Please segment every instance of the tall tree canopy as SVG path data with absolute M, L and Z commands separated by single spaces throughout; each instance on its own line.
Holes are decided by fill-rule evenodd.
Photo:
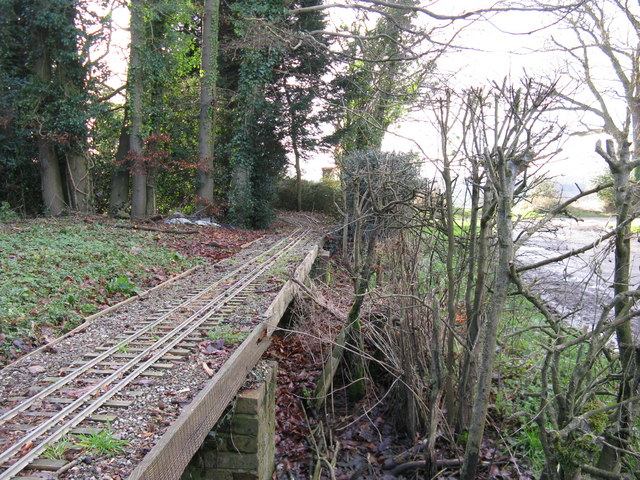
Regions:
M 284 171 L 288 162 L 285 144 L 288 137 L 299 149 L 306 148 L 311 126 L 310 118 L 314 99 L 319 95 L 318 86 L 326 65 L 323 52 L 314 51 L 309 40 L 296 41 L 296 33 L 301 30 L 321 28 L 323 16 L 320 12 L 311 11 L 291 16 L 283 0 L 240 1 L 232 4 L 229 12 L 231 20 L 226 27 L 230 37 L 222 33 L 221 88 L 233 92 L 224 133 L 220 147 L 230 169 L 231 188 L 228 197 L 231 219 L 240 225 L 263 228 L 270 222 L 274 213 L 269 205 L 275 194 L 275 181 Z M 316 0 L 300 2 L 305 5 L 318 5 Z M 299 120 L 304 116 L 306 121 Z
M 90 208 L 91 184 L 87 166 L 88 159 L 87 140 L 90 118 L 97 114 L 96 85 L 89 75 L 93 66 L 89 59 L 90 47 L 98 35 L 88 35 L 85 28 L 87 22 L 95 22 L 84 1 L 1 0 L 0 8 L 3 13 L 0 23 L 0 104 L 3 111 L 0 124 L 0 170 L 3 174 L 3 196 L 27 212 L 38 212 L 42 206 L 49 214 L 58 214 L 67 208 L 85 211 Z M 41 184 L 40 195 L 35 195 L 37 181 Z

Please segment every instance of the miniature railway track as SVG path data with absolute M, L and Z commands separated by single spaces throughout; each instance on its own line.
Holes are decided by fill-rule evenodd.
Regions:
M 85 360 L 74 363 L 67 374 L 59 378 L 48 378 L 49 384 L 41 387 L 28 398 L 14 398 L 10 407 L 0 414 L 0 428 L 19 433 L 10 445 L 0 445 L 0 480 L 11 479 L 30 466 L 51 446 L 88 420 L 100 418 L 99 411 L 102 406 L 126 406 L 126 402 L 112 400 L 114 396 L 123 394 L 131 383 L 142 375 L 162 375 L 162 369 L 171 367 L 165 362 L 190 352 L 187 347 L 193 347 L 196 329 L 217 326 L 224 317 L 225 311 L 234 304 L 242 303 L 247 296 L 258 291 L 260 277 L 306 238 L 308 230 L 298 229 L 289 236 L 278 241 L 267 249 L 213 283 L 193 290 L 175 306 L 136 324 L 136 328 L 116 336 L 112 342 L 99 348 Z M 64 387 L 81 378 L 89 384 L 77 398 L 64 398 Z M 43 402 L 56 407 L 57 411 L 41 412 Z

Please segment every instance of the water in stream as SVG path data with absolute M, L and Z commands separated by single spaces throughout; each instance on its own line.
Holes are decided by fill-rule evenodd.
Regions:
M 611 288 L 614 264 L 612 239 L 608 239 L 596 248 L 583 254 L 571 257 L 561 262 L 550 264 L 525 273 L 525 280 L 533 285 L 532 289 L 542 296 L 543 300 L 559 314 L 567 317 L 567 323 L 576 328 L 582 329 L 593 325 L 602 310 L 601 306 L 607 304 L 614 295 Z M 518 249 L 515 260 L 518 265 L 525 265 L 556 256 L 591 243 L 611 229 L 615 222 L 613 218 L 594 217 L 580 219 L 579 223 L 570 219 L 557 219 L 552 222 L 547 231 L 537 234 Z M 640 284 L 640 246 L 636 235 L 631 241 L 633 263 L 631 270 L 632 277 L 631 288 L 637 288 Z M 635 340 L 640 342 L 640 318 L 634 321 Z

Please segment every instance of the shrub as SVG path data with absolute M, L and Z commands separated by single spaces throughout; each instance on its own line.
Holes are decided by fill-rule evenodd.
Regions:
M 333 215 L 337 213 L 335 201 L 338 189 L 325 182 L 314 182 L 306 180 L 302 180 L 302 210 L 306 211 L 322 213 Z M 297 186 L 295 178 L 282 178 L 277 185 L 277 196 L 273 206 L 278 209 L 297 211 Z
M 615 193 L 613 187 L 609 187 L 597 193 L 599 199 L 602 201 L 605 212 L 611 212 L 615 211 Z M 614 181 L 611 173 L 607 172 L 603 172 L 595 177 L 592 182 L 593 182 L 594 186 L 600 185 L 606 183 Z
M 0 223 L 8 223 L 17 221 L 20 218 L 18 214 L 12 210 L 8 202 L 2 202 L 0 205 Z
M 562 200 L 562 192 L 558 183 L 552 180 L 546 179 L 539 183 L 533 190 L 530 195 L 531 197 L 531 202 L 536 209 L 536 210 L 547 211 L 560 204 Z

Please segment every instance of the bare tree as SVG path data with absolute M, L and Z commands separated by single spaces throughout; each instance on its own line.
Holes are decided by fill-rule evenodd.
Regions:
M 571 39 L 554 39 L 555 47 L 567 56 L 570 69 L 581 82 L 573 95 L 563 95 L 567 108 L 590 113 L 583 125 L 583 131 L 604 133 L 609 137 L 604 148 L 599 141 L 595 150 L 606 162 L 614 180 L 616 219 L 614 238 L 615 265 L 613 282 L 615 330 L 619 359 L 619 382 L 616 408 L 610 413 L 612 422 L 598 460 L 596 476 L 606 477 L 605 472 L 619 472 L 622 453 L 628 448 L 633 424 L 637 416 L 637 409 L 630 400 L 638 394 L 637 378 L 640 372 L 640 365 L 635 352 L 637 348 L 632 332 L 632 317 L 629 313 L 634 305 L 634 295 L 629 295 L 631 258 L 630 241 L 630 222 L 637 214 L 638 199 L 637 188 L 631 174 L 640 164 L 640 41 L 640 25 L 638 5 L 625 0 L 608 0 L 600 2 L 583 2 L 572 15 L 564 17 L 565 24 L 572 35 Z
M 637 415 L 637 408 L 630 400 L 639 394 L 640 362 L 636 352 L 637 348 L 632 329 L 630 312 L 635 303 L 629 294 L 631 257 L 630 234 L 631 220 L 637 216 L 638 200 L 638 189 L 630 180 L 632 170 L 640 165 L 640 160 L 630 161 L 629 143 L 624 142 L 616 149 L 613 141 L 609 140 L 604 150 L 599 143 L 595 149 L 607 162 L 614 179 L 616 214 L 615 257 L 613 288 L 616 301 L 614 309 L 616 328 L 616 336 L 620 359 L 620 381 L 617 400 L 620 405 L 613 413 L 617 419 L 610 434 L 610 442 L 603 448 L 597 467 L 607 471 L 617 471 L 620 467 L 620 451 L 626 450 Z
M 495 358 L 497 335 L 514 265 L 514 246 L 512 212 L 514 200 L 519 191 L 526 187 L 527 170 L 533 159 L 557 137 L 552 128 L 543 123 L 544 115 L 553 102 L 555 85 L 539 87 L 527 80 L 520 89 L 504 85 L 495 87 L 491 95 L 475 99 L 484 108 L 489 108 L 491 113 L 473 118 L 488 118 L 492 120 L 476 131 L 482 138 L 473 138 L 473 145 L 483 148 L 474 152 L 481 160 L 495 204 L 497 255 L 494 265 L 495 282 L 491 296 L 491 302 L 482 326 L 483 333 L 474 346 L 479 353 L 479 362 L 477 380 L 469 424 L 469 432 L 461 478 L 470 480 L 476 478 L 480 447 L 484 431 Z
M 351 238 L 348 265 L 354 284 L 355 297 L 347 318 L 352 351 L 363 352 L 363 340 L 361 332 L 360 309 L 368 291 L 378 258 L 376 251 L 378 244 L 386 238 L 393 227 L 397 227 L 412 201 L 416 197 L 419 186 L 416 161 L 411 155 L 403 155 L 374 151 L 356 152 L 346 157 L 343 161 L 341 172 L 341 181 L 344 194 L 343 214 L 344 216 L 343 229 L 346 240 Z M 364 393 L 364 365 L 360 355 L 350 355 L 351 366 L 354 376 L 354 382 L 351 388 L 352 396 L 361 397 Z

